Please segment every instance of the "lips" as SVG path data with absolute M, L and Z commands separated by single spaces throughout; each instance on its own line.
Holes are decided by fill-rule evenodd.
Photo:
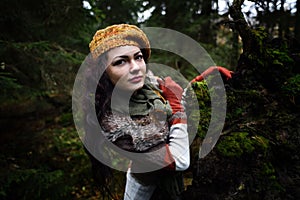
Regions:
M 129 78 L 129 82 L 134 83 L 138 83 L 143 80 L 143 76 L 136 76 L 134 77 L 130 79 Z

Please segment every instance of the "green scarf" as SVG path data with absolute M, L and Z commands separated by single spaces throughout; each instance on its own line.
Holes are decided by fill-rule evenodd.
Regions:
M 129 106 L 129 110 L 130 116 L 144 116 L 149 115 L 149 113 L 154 111 L 163 112 L 167 117 L 167 118 L 171 117 L 172 111 L 172 110 L 168 102 L 160 95 L 162 92 L 156 85 L 152 84 L 149 77 L 146 77 L 144 86 L 140 89 L 135 92 L 130 99 Z M 112 110 L 116 112 L 123 113 L 125 112 L 123 103 L 127 103 L 126 102 L 122 102 L 121 103 L 122 99 L 120 99 L 120 104 L 118 105 L 114 105 L 112 109 Z
M 171 108 L 169 104 L 160 94 L 161 94 L 161 90 L 154 85 L 150 83 L 149 79 L 147 77 L 143 88 L 137 91 L 135 95 L 134 94 L 130 100 L 130 112 L 131 116 L 134 116 L 139 115 L 144 116 L 149 114 L 149 112 L 154 111 L 164 112 L 168 117 L 168 118 L 171 116 L 172 112 Z

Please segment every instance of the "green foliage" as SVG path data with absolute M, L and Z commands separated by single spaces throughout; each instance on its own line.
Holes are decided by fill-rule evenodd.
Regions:
M 292 65 L 293 61 L 291 57 L 289 56 L 287 51 L 286 49 L 282 49 L 268 48 L 267 50 L 269 57 L 273 62 L 272 64 L 274 65 L 278 65 L 284 67 L 290 65 Z
M 236 59 L 239 55 L 234 54 L 233 48 L 231 42 L 227 42 L 224 44 L 219 44 L 217 48 L 213 45 L 209 44 L 201 44 L 209 54 L 213 60 L 216 65 L 225 67 L 229 69 L 235 68 L 237 60 Z M 239 48 L 235 50 L 235 51 L 239 51 L 237 50 L 241 48 L 240 47 L 236 47 Z
M 66 113 L 64 113 L 59 116 L 56 118 L 56 122 L 60 124 L 60 125 L 64 127 L 67 126 L 72 125 L 73 123 L 73 114 L 68 112 Z
M 254 35 L 255 38 L 258 46 L 259 48 L 260 49 L 256 49 L 259 53 L 263 53 L 265 49 L 265 46 L 264 46 L 268 35 L 267 32 L 266 32 L 264 27 L 260 26 L 260 27 L 251 30 Z
M 77 65 L 81 63 L 84 58 L 84 54 L 75 50 L 69 49 L 70 48 L 65 48 L 61 46 L 56 43 L 48 42 L 50 41 L 26 42 L 12 42 L 0 40 L 1 48 L 1 59 L 6 60 L 11 62 L 13 58 L 18 58 L 18 60 L 23 62 L 25 61 L 29 62 L 31 61 L 35 61 L 34 65 L 35 64 L 44 64 L 51 65 L 66 64 L 70 65 L 75 64 Z M 6 64 L 7 66 L 7 61 Z
M 188 35 L 197 41 L 206 43 L 209 41 L 214 43 L 217 30 L 214 19 L 215 20 L 219 18 L 216 10 L 214 10 L 212 5 L 213 1 L 201 1 L 195 0 L 179 1 L 175 0 L 163 1 L 155 0 L 153 1 L 146 1 L 143 5 L 144 10 L 152 8 L 154 9 L 149 19 L 143 23 L 147 26 L 151 26 L 168 28 L 179 31 L 183 33 Z
M 12 74 L 8 73 L 0 72 L 0 83 L 2 92 L 4 92 L 1 94 L 6 96 L 8 92 L 12 90 L 20 89 L 23 87 L 19 84 L 18 84 L 16 79 L 9 76 Z
M 90 26 L 94 23 L 93 18 L 88 16 L 88 11 L 82 8 L 82 1 L 69 1 L 47 0 L 29 0 L 20 2 L 16 0 L 4 0 L 0 10 L 1 21 L 0 24 L 1 30 L 5 30 L 0 32 L 0 39 L 8 41 L 23 42 L 47 41 L 56 42 L 63 46 L 67 46 L 83 50 L 87 50 L 86 42 L 86 38 L 91 36 L 86 32 L 91 30 Z
M 258 191 L 272 191 L 273 194 L 271 195 L 275 195 L 277 192 L 277 196 L 280 192 L 284 192 L 284 187 L 280 184 L 277 172 L 272 163 L 265 161 L 267 162 L 262 163 L 262 165 L 259 172 L 259 176 L 257 178 L 259 181 L 257 188 Z
M 63 171 L 61 170 L 50 171 L 46 171 L 41 169 L 18 169 L 13 171 L 9 171 L 7 175 L 4 179 L 1 179 L 1 185 L 0 197 L 4 198 L 9 196 L 9 199 L 32 199 L 36 200 L 41 199 L 59 199 L 66 195 L 71 189 L 70 185 L 66 184 L 65 175 Z
M 9 143 L 3 147 L 7 150 L 0 158 L 1 168 L 2 173 L 4 168 L 7 172 L 0 174 L 1 185 L 0 190 L 0 198 L 9 199 L 70 199 L 79 198 L 86 199 L 85 197 L 93 194 L 81 189 L 84 187 L 90 191 L 93 186 L 93 181 L 90 175 L 90 169 L 89 160 L 83 149 L 82 144 L 74 127 L 59 127 L 49 128 L 39 133 L 29 133 L 25 134 L 23 140 L 19 137 L 16 144 Z M 10 155 L 13 151 L 15 155 Z
M 285 95 L 291 98 L 294 103 L 295 103 L 295 99 L 300 97 L 300 74 L 298 74 L 288 79 L 282 86 L 282 88 L 281 88 L 284 94 Z
M 49 164 L 50 164 L 59 168 L 63 168 L 64 167 L 71 170 L 69 176 L 73 176 L 78 175 L 83 171 L 87 169 L 88 165 L 87 166 L 88 161 L 81 142 L 79 137 L 75 128 L 71 127 L 61 127 L 57 128 L 45 130 L 43 134 L 45 138 L 49 138 L 48 146 L 42 147 L 41 146 L 40 151 L 53 158 Z M 66 113 L 65 116 L 69 116 Z M 66 162 L 60 162 L 64 160 Z M 76 169 L 72 167 L 78 167 Z
M 261 172 L 263 176 L 266 176 L 270 178 L 271 179 L 275 179 L 276 175 L 275 177 L 275 170 L 272 164 L 270 163 L 264 163 L 262 167 L 262 171 Z
M 224 156 L 231 157 L 239 157 L 243 155 L 252 153 L 254 150 L 259 149 L 263 150 L 264 152 L 267 150 L 268 146 L 268 140 L 261 136 L 256 135 L 252 137 L 248 134 L 250 133 L 242 132 L 233 132 L 228 136 L 224 137 L 217 145 L 216 147 L 219 153 L 220 153 Z
M 72 50 L 64 48 L 56 44 L 50 43 L 46 41 L 34 42 L 24 42 L 20 43 L 0 41 L 1 50 L 0 51 L 0 58 L 3 62 L 5 67 L 2 67 L 0 77 L 0 81 L 3 83 L 1 89 L 3 94 L 2 99 L 8 100 L 12 97 L 19 97 L 22 99 L 35 96 L 38 92 L 40 96 L 56 93 L 69 94 L 74 80 L 76 71 L 80 65 L 84 57 L 82 53 Z M 18 85 L 23 87 L 18 87 Z
M 137 24 L 138 22 L 138 13 L 143 10 L 142 9 L 144 1 L 123 0 L 107 1 L 87 0 L 92 8 L 89 11 L 94 14 L 93 15 L 89 17 L 96 19 L 97 24 L 96 24 L 98 29 L 100 27 L 99 26 L 103 28 L 109 25 L 123 23 Z

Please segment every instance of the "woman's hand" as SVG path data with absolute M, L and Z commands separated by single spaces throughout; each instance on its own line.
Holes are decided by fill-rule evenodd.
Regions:
M 180 85 L 179 85 L 169 77 L 166 77 L 164 80 L 160 79 L 158 79 L 160 89 L 162 90 L 162 94 L 165 99 L 169 101 L 169 103 L 172 109 L 172 116 L 169 120 L 169 124 L 172 125 L 181 123 L 182 124 L 186 124 L 187 122 L 186 114 L 185 114 L 183 105 L 181 104 L 182 94 L 183 90 Z
M 165 99 L 169 101 L 169 103 L 172 108 L 172 112 L 173 114 L 177 112 L 183 112 L 184 110 L 183 106 L 181 104 L 182 94 L 183 90 L 180 85 L 179 85 L 169 77 L 166 77 L 164 80 L 160 79 L 158 79 L 159 84 L 159 88 L 162 90 L 162 94 Z

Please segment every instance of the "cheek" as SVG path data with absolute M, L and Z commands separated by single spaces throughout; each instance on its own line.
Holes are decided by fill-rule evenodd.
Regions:
M 121 77 L 122 72 L 121 74 L 120 71 L 118 70 L 111 69 L 109 66 L 106 70 L 107 73 L 109 78 L 114 85 L 118 82 Z
M 141 72 L 145 75 L 147 70 L 146 65 L 147 64 L 142 65 L 140 68 Z

